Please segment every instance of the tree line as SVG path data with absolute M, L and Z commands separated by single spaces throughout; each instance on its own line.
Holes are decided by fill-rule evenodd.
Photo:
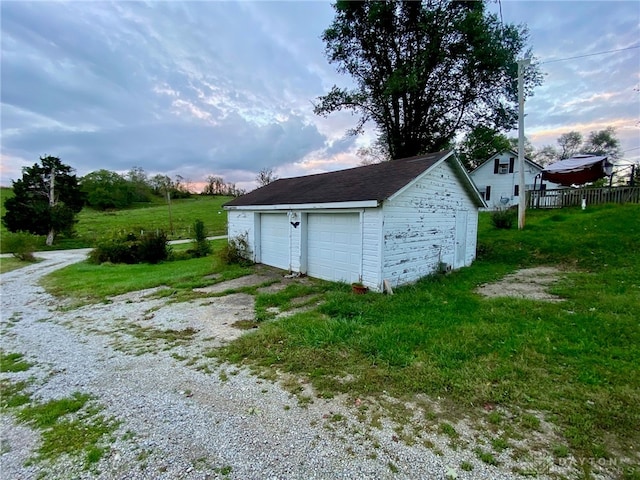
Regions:
M 48 155 L 40 158 L 40 163 L 36 163 L 32 166 L 23 168 L 21 178 L 12 182 L 13 196 L 5 201 L 5 214 L 1 221 L 10 232 L 28 232 L 35 235 L 47 235 L 46 245 L 52 245 L 55 237 L 58 233 L 71 234 L 76 220 L 76 216 L 85 205 L 98 210 L 117 209 L 126 208 L 137 202 L 151 202 L 154 197 L 160 197 L 169 202 L 173 199 L 188 198 L 194 193 L 192 183 L 179 174 L 172 178 L 163 174 L 149 176 L 141 167 L 134 167 L 124 175 L 103 169 L 92 172 L 79 178 L 73 173 L 73 168 L 65 164 L 57 157 Z M 233 183 L 227 183 L 220 177 L 209 176 L 202 195 L 219 195 L 236 196 L 246 193 Z
M 79 179 L 80 190 L 85 194 L 86 205 L 99 210 L 126 208 L 136 202 L 151 202 L 153 197 L 160 197 L 168 200 L 173 199 L 188 198 L 195 193 L 193 183 L 179 174 L 172 178 L 167 175 L 161 174 L 150 176 L 140 167 L 134 167 L 124 175 L 104 169 L 92 172 Z M 206 180 L 206 185 L 200 194 L 211 195 L 238 196 L 246 192 L 236 187 L 234 183 L 225 182 L 222 177 L 210 176 Z

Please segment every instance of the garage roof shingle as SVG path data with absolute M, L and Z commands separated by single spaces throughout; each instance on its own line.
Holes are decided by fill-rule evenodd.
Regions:
M 380 202 L 388 198 L 438 162 L 450 154 L 449 150 L 429 154 L 326 173 L 298 177 L 279 179 L 263 187 L 257 189 L 226 203 L 225 206 L 278 205 L 366 201 L 375 200 Z

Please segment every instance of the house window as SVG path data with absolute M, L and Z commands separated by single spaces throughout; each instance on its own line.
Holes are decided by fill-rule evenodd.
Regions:
M 514 188 L 514 196 L 519 196 L 519 185 L 515 185 Z
M 514 172 L 515 159 L 516 158 L 512 157 L 508 159 L 509 160 L 496 158 L 494 161 L 494 174 L 509 174 Z
M 490 186 L 486 186 L 485 192 L 484 194 L 484 198 L 487 202 L 488 201 L 490 200 L 491 188 Z

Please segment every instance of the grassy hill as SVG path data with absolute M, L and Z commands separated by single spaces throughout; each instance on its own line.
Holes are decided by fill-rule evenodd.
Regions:
M 138 204 L 128 209 L 102 212 L 85 207 L 79 214 L 76 226 L 76 236 L 72 238 L 58 237 L 54 249 L 91 247 L 98 238 L 105 237 L 128 228 L 143 229 L 160 229 L 166 232 L 171 232 L 168 204 L 162 199 L 158 199 L 154 202 Z M 226 212 L 222 208 L 222 204 L 229 201 L 232 197 L 210 196 L 201 196 L 195 195 L 188 199 L 179 199 L 171 201 L 171 221 L 173 228 L 173 233 L 169 235 L 171 239 L 191 238 L 191 230 L 196 219 L 203 221 L 210 236 L 226 234 Z M 8 188 L 0 188 L 0 216 L 4 215 L 4 201 L 12 195 L 12 190 Z M 8 232 L 3 225 L 0 229 L 0 250 L 2 237 Z M 44 249 L 44 238 L 39 245 Z

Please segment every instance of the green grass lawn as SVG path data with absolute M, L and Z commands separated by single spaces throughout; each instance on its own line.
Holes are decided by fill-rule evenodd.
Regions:
M 237 277 L 250 273 L 250 268 L 224 265 L 214 256 L 160 263 L 156 265 L 145 264 L 117 265 L 108 263 L 97 265 L 81 262 L 56 271 L 45 277 L 41 283 L 52 294 L 62 296 L 71 296 L 82 302 L 95 302 L 104 301 L 107 297 L 133 291 L 161 286 L 170 287 L 176 291 L 189 291 L 193 288 L 207 286 L 215 281 L 202 278 L 217 272 L 222 280 Z M 225 244 L 227 240 L 216 240 L 211 242 L 214 253 Z M 172 246 L 173 251 L 187 250 L 190 244 Z
M 489 450 L 481 454 L 490 461 L 500 451 L 510 447 L 518 455 L 517 439 L 534 436 L 543 421 L 555 425 L 561 439 L 538 447 L 558 459 L 570 454 L 591 459 L 612 458 L 627 468 L 624 478 L 639 478 L 640 408 L 640 205 L 608 205 L 581 210 L 529 211 L 525 230 L 496 230 L 491 226 L 489 214 L 481 214 L 479 236 L 479 258 L 472 266 L 445 276 L 428 277 L 414 285 L 398 288 L 393 296 L 379 294 L 353 295 L 347 285 L 330 284 L 322 289 L 323 305 L 313 310 L 276 321 L 263 321 L 259 328 L 211 355 L 265 372 L 289 372 L 311 383 L 321 397 L 344 393 L 353 398 L 381 397 L 382 391 L 404 400 L 416 401 L 422 394 L 438 400 L 449 423 L 465 416 L 485 428 Z M 208 271 L 225 269 L 199 260 L 153 266 L 90 266 L 83 263 L 57 272 L 47 284 L 60 292 L 100 291 L 104 295 L 163 284 L 170 278 L 177 288 L 195 286 Z M 520 267 L 550 264 L 566 270 L 565 278 L 551 289 L 566 300 L 558 303 L 506 298 L 483 298 L 474 291 L 478 285 L 497 280 Z M 291 300 L 280 294 L 257 294 L 257 307 Z M 589 478 L 589 464 L 584 465 L 584 478 Z
M 458 415 L 470 415 L 481 420 L 497 407 L 506 408 L 514 417 L 497 419 L 504 424 L 531 424 L 529 412 L 537 412 L 559 428 L 566 444 L 560 446 L 587 458 L 630 457 L 637 463 L 640 440 L 640 253 L 640 205 L 594 207 L 587 210 L 529 211 L 526 230 L 493 230 L 488 213 L 482 215 L 479 235 L 481 256 L 473 266 L 446 276 L 429 277 L 412 286 L 399 288 L 393 296 L 374 294 L 354 297 L 345 286 L 327 293 L 326 303 L 317 310 L 263 325 L 257 332 L 239 339 L 221 352 L 224 359 L 264 369 L 276 369 L 305 377 L 325 396 L 343 392 L 355 398 L 385 392 L 410 401 L 418 393 L 441 399 Z M 567 278 L 552 290 L 566 299 L 562 304 L 504 298 L 484 299 L 473 291 L 480 284 L 496 280 L 522 266 L 555 265 L 568 269 Z
M 52 249 L 60 249 L 92 247 L 97 239 L 107 237 L 126 229 L 159 229 L 171 233 L 168 204 L 162 199 L 155 199 L 155 202 L 138 204 L 131 208 L 111 211 L 99 211 L 85 207 L 78 215 L 75 229 L 76 235 L 70 239 L 59 235 Z M 197 219 L 203 220 L 209 236 L 226 235 L 227 213 L 221 206 L 233 197 L 195 195 L 188 199 L 177 199 L 171 201 L 171 223 L 173 227 L 173 233 L 168 235 L 171 240 L 178 239 L 192 238 L 192 231 L 194 223 Z M 12 190 L 8 188 L 0 188 L 0 217 L 4 215 L 4 201 L 12 195 Z M 2 237 L 8 233 L 3 224 L 0 228 L 0 253 L 6 253 L 2 248 Z M 39 249 L 47 249 L 44 244 L 44 236 L 39 241 Z

